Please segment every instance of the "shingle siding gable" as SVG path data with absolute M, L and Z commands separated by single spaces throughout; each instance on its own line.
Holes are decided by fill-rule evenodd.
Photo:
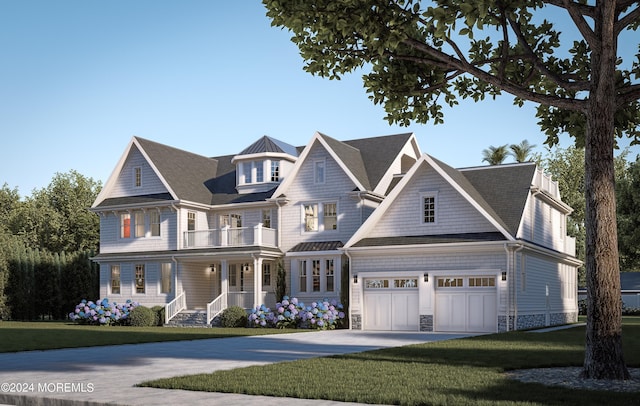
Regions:
M 109 197 L 111 198 L 118 197 L 148 195 L 167 193 L 168 191 L 159 178 L 137 147 L 134 145 L 131 149 L 119 174 Z M 141 168 L 141 186 L 136 187 L 134 183 L 135 179 L 135 168 Z
M 309 152 L 305 161 L 301 165 L 287 192 L 287 203 L 282 209 L 282 217 L 280 222 L 282 239 L 281 248 L 284 253 L 300 242 L 321 241 L 346 241 L 361 224 L 361 215 L 357 200 L 350 196 L 350 192 L 354 189 L 355 185 L 333 158 L 320 144 L 316 143 Z M 336 202 L 338 213 L 338 230 L 334 231 L 305 232 L 303 228 L 302 207 L 304 203 L 314 203 L 316 202 Z M 314 163 L 318 160 L 325 160 L 325 184 L 314 184 Z
M 422 165 L 385 213 L 367 236 L 367 238 L 391 237 L 398 236 L 476 233 L 493 232 L 497 229 L 456 190 L 430 166 Z M 423 224 L 421 196 L 425 193 L 432 193 L 437 192 L 436 224 Z

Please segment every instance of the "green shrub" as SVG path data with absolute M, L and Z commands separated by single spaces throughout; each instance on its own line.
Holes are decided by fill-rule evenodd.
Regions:
M 165 321 L 165 307 L 163 306 L 158 305 L 151 308 L 151 309 L 155 314 L 156 316 L 155 325 L 159 326 L 163 326 Z
M 129 314 L 129 322 L 131 326 L 140 327 L 150 327 L 156 325 L 156 313 L 151 309 L 147 307 L 143 306 L 136 306 Z
M 248 322 L 248 315 L 245 309 L 241 307 L 237 306 L 232 306 L 227 308 L 222 312 L 221 317 L 221 327 L 246 327 Z

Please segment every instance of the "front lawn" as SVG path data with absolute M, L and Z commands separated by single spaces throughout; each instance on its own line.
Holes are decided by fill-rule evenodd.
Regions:
M 68 322 L 22 322 L 0 321 L 0 352 L 10 352 L 82 347 L 88 346 L 130 344 L 153 342 L 235 337 L 240 336 L 274 334 L 292 332 L 291 330 L 245 328 L 199 328 L 153 327 L 109 326 L 100 326 L 80 325 Z
M 515 332 L 490 335 L 352 354 L 251 367 L 227 371 L 158 380 L 140 385 L 164 388 L 236 393 L 378 404 L 427 405 L 550 405 L 617 405 L 638 404 L 639 393 L 620 393 L 577 390 L 522 383 L 506 379 L 503 372 L 514 369 L 582 365 L 584 352 L 584 326 L 545 333 Z M 625 358 L 629 367 L 640 367 L 640 318 L 625 317 L 623 334 Z

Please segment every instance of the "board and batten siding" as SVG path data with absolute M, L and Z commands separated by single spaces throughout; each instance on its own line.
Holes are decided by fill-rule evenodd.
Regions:
M 176 238 L 176 212 L 167 208 L 160 209 L 160 237 L 151 237 L 149 234 L 149 219 L 148 214 L 145 214 L 145 224 L 147 235 L 143 237 L 135 237 L 133 216 L 135 211 L 131 211 L 131 238 L 121 238 L 121 223 L 120 214 L 126 212 L 105 212 L 100 215 L 100 253 L 106 253 L 133 252 L 152 251 L 171 250 L 176 249 L 177 245 Z
M 362 214 L 359 201 L 349 195 L 356 186 L 330 155 L 319 143 L 315 143 L 311 148 L 306 160 L 301 165 L 295 179 L 286 191 L 288 203 L 282 207 L 282 218 L 280 223 L 282 240 L 280 247 L 284 253 L 300 242 L 315 241 L 341 241 L 346 242 L 361 225 Z M 337 230 L 330 230 L 311 232 L 304 232 L 303 204 L 316 203 L 337 202 Z M 325 160 L 325 182 L 321 184 L 314 184 L 314 162 L 318 160 Z
M 117 178 L 109 197 L 114 197 L 135 196 L 164 193 L 167 193 L 168 191 L 158 176 L 135 145 L 133 145 L 127 158 Z M 134 168 L 141 167 L 141 186 L 135 187 L 135 173 Z
M 422 165 L 400 194 L 371 231 L 367 237 L 381 237 L 442 234 L 489 232 L 496 231 L 495 227 L 430 166 Z M 423 223 L 422 196 L 434 193 L 436 198 L 436 223 Z

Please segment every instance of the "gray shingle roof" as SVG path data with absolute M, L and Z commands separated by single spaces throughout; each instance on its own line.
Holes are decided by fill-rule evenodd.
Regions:
M 497 241 L 502 241 L 506 239 L 500 232 L 488 232 L 484 233 L 443 234 L 435 235 L 408 236 L 386 237 L 366 238 L 357 242 L 353 247 L 397 246 L 400 245 L 417 245 L 438 244 L 455 243 L 474 242 Z
M 508 231 L 515 237 L 519 227 L 537 166 L 533 163 L 523 163 L 525 164 L 498 165 L 476 168 L 469 168 L 461 169 L 460 172 L 506 225 Z
M 362 185 L 365 190 L 371 190 L 371 187 L 361 152 L 359 149 L 352 146 L 345 142 L 341 142 L 323 134 L 320 135 L 334 152 L 335 152 L 343 163 L 349 168 L 351 172 Z
M 328 241 L 324 242 L 307 242 L 299 243 L 289 250 L 289 252 L 306 252 L 329 251 L 333 251 L 338 249 L 342 247 L 343 243 L 340 241 Z

